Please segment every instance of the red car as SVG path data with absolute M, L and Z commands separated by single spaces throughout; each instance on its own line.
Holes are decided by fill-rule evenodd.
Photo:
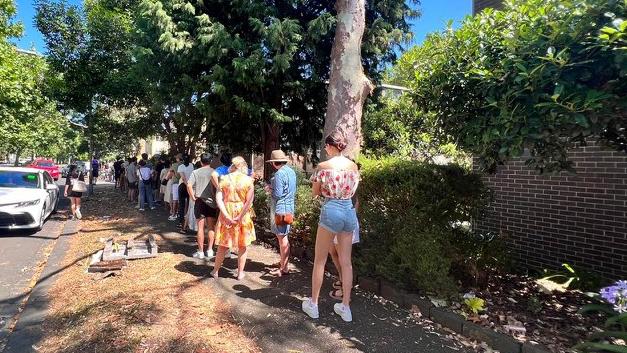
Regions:
M 60 176 L 60 172 L 59 168 L 54 161 L 50 160 L 42 159 L 37 159 L 28 164 L 28 167 L 34 168 L 47 171 L 54 180 L 56 181 L 58 180 Z

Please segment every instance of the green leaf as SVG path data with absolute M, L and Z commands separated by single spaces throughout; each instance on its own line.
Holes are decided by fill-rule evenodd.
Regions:
M 595 343 L 588 342 L 579 344 L 572 348 L 576 350 L 581 351 L 599 351 L 617 353 L 627 353 L 627 346 L 620 346 L 604 343 Z
M 578 312 L 581 314 L 600 312 L 603 312 L 611 315 L 615 315 L 616 313 L 609 305 L 601 304 L 587 304 L 582 307 Z
M 623 331 L 604 331 L 600 332 L 597 332 L 590 335 L 589 339 L 591 340 L 595 340 L 603 338 L 615 338 L 622 339 L 627 341 L 627 332 Z
M 605 325 L 607 327 L 611 327 L 615 325 L 621 324 L 622 325 L 627 325 L 627 313 L 623 313 L 618 315 L 611 317 L 606 320 Z

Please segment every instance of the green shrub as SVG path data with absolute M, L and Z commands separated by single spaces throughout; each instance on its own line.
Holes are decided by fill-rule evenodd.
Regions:
M 493 239 L 487 241 L 462 228 L 459 224 L 469 224 L 483 210 L 490 198 L 490 194 L 477 175 L 458 165 L 438 165 L 388 158 L 384 159 L 360 159 L 362 180 L 358 190 L 360 205 L 358 213 L 361 225 L 361 243 L 355 247 L 354 263 L 357 271 L 368 276 L 384 278 L 404 287 L 444 295 L 454 294 L 457 289 L 456 281 L 462 278 L 470 278 L 469 282 L 474 283 L 478 273 L 486 268 L 499 265 L 502 261 L 496 256 L 502 249 L 502 243 Z M 291 239 L 297 244 L 310 245 L 314 243 L 320 211 L 320 201 L 311 197 L 311 186 L 304 174 L 299 172 L 296 202 L 296 217 L 293 225 Z M 269 199 L 260 183 L 256 189 L 255 208 L 258 228 L 269 229 Z
M 441 294 L 451 294 L 456 286 L 450 272 L 454 261 L 465 256 L 465 250 L 451 246 L 461 240 L 455 239 L 469 234 L 459 231 L 459 224 L 467 223 L 479 215 L 490 199 L 490 194 L 478 175 L 470 173 L 462 167 L 455 165 L 437 165 L 388 158 L 374 160 L 362 159 L 362 181 L 358 190 L 360 205 L 359 214 L 362 230 L 362 243 L 356 248 L 355 261 L 358 272 L 371 276 L 380 276 L 406 287 Z

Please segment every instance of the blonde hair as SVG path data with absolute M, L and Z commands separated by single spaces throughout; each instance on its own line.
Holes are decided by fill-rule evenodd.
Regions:
M 233 158 L 231 162 L 232 162 L 231 166 L 229 168 L 229 172 L 233 172 L 238 171 L 246 175 L 248 174 L 248 166 L 244 158 L 240 156 L 238 156 Z

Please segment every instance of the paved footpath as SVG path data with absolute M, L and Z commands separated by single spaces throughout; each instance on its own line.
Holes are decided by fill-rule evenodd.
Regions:
M 332 279 L 327 279 L 321 293 L 320 319 L 312 320 L 301 311 L 302 298 L 311 294 L 311 263 L 304 261 L 293 262 L 291 275 L 277 278 L 269 274 L 270 266 L 278 261 L 278 253 L 266 245 L 255 244 L 250 247 L 246 268 L 247 276 L 242 282 L 235 279 L 237 264 L 236 258 L 226 260 L 220 274 L 221 278 L 216 281 L 208 275 L 214 262 L 190 258 L 179 264 L 178 269 L 192 274 L 210 285 L 231 305 L 233 318 L 241 325 L 248 336 L 254 339 L 263 352 L 284 352 L 288 353 L 313 352 L 426 353 L 469 352 L 473 351 L 460 343 L 463 339 L 437 328 L 430 321 L 413 318 L 408 311 L 400 309 L 394 304 L 357 289 L 352 301 L 353 323 L 344 323 L 333 311 L 334 300 L 329 297 Z M 171 251 L 190 255 L 196 250 L 195 235 L 183 235 L 175 231 L 174 225 L 166 220 L 164 215 L 147 212 L 146 216 L 153 225 L 154 231 L 165 239 L 159 251 Z
M 303 261 L 292 263 L 293 273 L 279 279 L 268 274 L 269 266 L 278 261 L 278 253 L 266 245 L 256 244 L 250 247 L 247 268 L 247 276 L 242 282 L 235 279 L 236 259 L 227 259 L 221 273 L 222 278 L 215 280 L 208 275 L 214 263 L 188 257 L 195 251 L 195 235 L 178 233 L 173 222 L 167 222 L 167 214 L 162 210 L 144 212 L 139 218 L 150 223 L 153 232 L 162 236 L 159 251 L 187 254 L 188 258 L 177 265 L 177 269 L 191 274 L 208 284 L 230 304 L 233 317 L 242 327 L 247 335 L 254 339 L 263 352 L 283 352 L 287 353 L 312 352 L 426 353 L 471 352 L 472 350 L 461 344 L 463 339 L 437 328 L 432 322 L 413 318 L 409 312 L 400 309 L 393 304 L 356 289 L 352 305 L 354 319 L 353 323 L 345 323 L 331 311 L 334 301 L 326 295 L 330 291 L 331 277 L 326 280 L 322 292 L 320 307 L 321 319 L 311 320 L 300 309 L 302 298 L 310 293 L 311 263 Z M 9 353 L 35 352 L 42 335 L 41 326 L 47 311 L 47 290 L 63 270 L 60 266 L 69 241 L 79 227 L 77 222 L 68 222 L 64 234 L 50 256 L 50 260 L 41 275 L 41 279 L 35 287 L 4 352 Z M 102 200 L 114 206 L 118 202 L 125 202 L 120 194 L 101 185 L 106 196 Z

